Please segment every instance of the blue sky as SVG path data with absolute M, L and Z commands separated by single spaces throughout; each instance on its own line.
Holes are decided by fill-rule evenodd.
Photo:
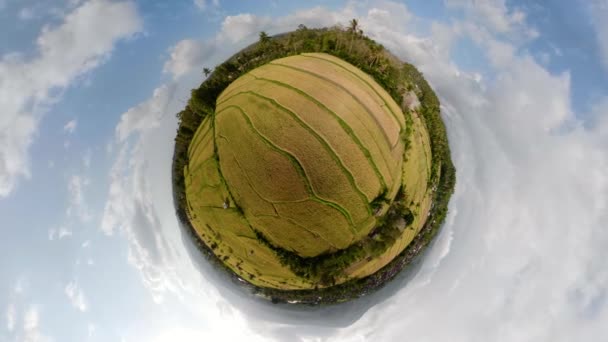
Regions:
M 84 0 L 30 1 L 0 0 L 0 207 L 4 237 L 0 242 L 0 341 L 180 341 L 209 340 L 393 341 L 405 337 L 418 341 L 594 341 L 608 335 L 608 275 L 606 269 L 608 234 L 603 228 L 608 222 L 608 6 L 606 0 L 578 1 L 463 0 L 425 1 L 232 1 L 222 0 L 138 1 Z M 341 307 L 298 310 L 273 306 L 244 295 L 197 258 L 189 241 L 182 239 L 173 213 L 169 172 L 176 112 L 183 108 L 192 89 L 202 81 L 201 68 L 212 67 L 257 38 L 258 31 L 277 33 L 295 29 L 300 22 L 314 28 L 344 23 L 359 17 L 364 32 L 421 69 L 439 95 L 457 169 L 458 185 L 450 206 L 450 214 L 436 242 L 416 267 L 374 295 Z

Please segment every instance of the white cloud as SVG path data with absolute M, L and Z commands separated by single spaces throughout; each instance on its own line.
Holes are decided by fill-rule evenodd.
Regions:
M 24 20 L 30 20 L 34 18 L 35 18 L 35 12 L 34 8 L 29 7 L 25 7 L 21 9 L 18 14 L 19 19 Z
M 219 7 L 220 3 L 220 1 L 218 0 L 210 0 L 212 1 L 204 0 L 193 0 L 193 1 L 197 8 L 203 11 L 210 9 L 208 8 L 210 7 L 215 8 Z
M 55 240 L 56 236 L 57 236 L 57 232 L 56 228 L 50 228 L 48 232 L 48 239 L 51 241 Z
M 68 227 L 62 226 L 58 229 L 57 235 L 59 239 L 63 239 L 63 238 L 72 236 L 72 231 L 67 228 Z
M 17 53 L 6 54 L 0 58 L 0 106 L 3 110 L 3 114 L 0 118 L 0 197 L 7 197 L 15 187 L 20 177 L 30 177 L 28 150 L 35 136 L 40 117 L 50 105 L 59 100 L 62 90 L 86 73 L 92 70 L 108 58 L 116 41 L 129 37 L 141 29 L 142 23 L 132 2 L 117 2 L 105 0 L 89 0 L 65 16 L 62 23 L 56 26 L 45 26 L 36 40 L 37 53 L 32 57 L 25 57 Z
M 63 239 L 67 237 L 72 237 L 73 233 L 70 229 L 65 226 L 61 226 L 57 228 L 50 228 L 48 231 L 48 238 L 50 241 L 54 241 L 55 239 L 59 239 L 59 240 Z
M 515 8 L 508 8 L 505 0 L 446 0 L 445 3 L 450 8 L 462 8 L 469 15 L 469 19 L 480 22 L 492 31 L 500 34 L 511 33 L 516 30 L 523 29 L 526 34 L 532 38 L 536 37 L 539 33 L 535 30 L 525 26 L 526 15 L 521 9 Z
M 16 322 L 16 309 L 14 305 L 11 302 L 7 308 L 6 315 L 6 320 L 7 328 L 8 332 L 12 332 L 15 328 Z
M 125 112 L 116 128 L 116 142 L 119 147 L 118 156 L 112 168 L 110 189 L 101 224 L 101 230 L 109 236 L 118 231 L 126 237 L 129 243 L 129 262 L 140 271 L 145 284 L 155 295 L 156 301 L 163 298 L 157 294 L 177 285 L 169 282 L 163 272 L 172 267 L 164 262 L 172 257 L 174 251 L 169 249 L 160 231 L 162 227 L 157 212 L 157 204 L 152 199 L 151 178 L 147 174 L 161 171 L 168 176 L 168 169 L 149 170 L 147 159 L 142 158 L 142 154 L 146 154 L 148 158 L 167 157 L 159 152 L 172 150 L 171 143 L 161 144 L 157 137 L 150 136 L 150 132 L 158 132 L 163 121 L 162 131 L 168 137 L 174 134 L 175 114 L 185 104 L 174 101 L 174 94 L 176 90 L 176 84 L 168 84 L 157 88 L 151 98 Z M 161 186 L 165 183 L 155 183 L 155 189 L 165 191 L 168 201 L 171 197 L 169 187 Z M 180 90 L 185 94 L 188 88 Z M 170 205 L 167 209 L 172 210 Z
M 66 123 L 63 128 L 64 132 L 71 134 L 76 130 L 77 126 L 77 121 L 74 119 Z
M 261 17 L 250 14 L 239 14 L 234 16 L 227 16 L 222 23 L 222 27 L 221 34 L 228 42 L 233 43 L 243 40 L 247 38 L 257 37 L 259 32 L 270 26 L 272 22 L 271 18 L 267 17 Z
M 317 27 L 332 26 L 339 23 L 346 24 L 355 14 L 351 6 L 347 6 L 343 11 L 337 12 L 331 12 L 323 7 L 317 7 L 297 11 L 292 14 L 283 17 L 275 18 L 264 16 L 257 16 L 252 14 L 246 13 L 230 16 L 226 16 L 222 23 L 220 32 L 216 36 L 215 40 L 216 46 L 220 46 L 229 44 L 233 47 L 240 47 L 247 43 L 257 40 L 260 32 L 265 31 L 270 34 L 276 34 L 297 28 L 298 24 L 303 24 L 309 27 Z M 402 17 L 405 22 L 409 16 L 403 5 L 391 4 Z M 371 15 L 377 20 L 387 13 L 383 10 L 378 10 Z
M 128 137 L 133 134 L 144 132 L 157 126 L 164 115 L 168 114 L 168 106 L 174 98 L 175 85 L 163 85 L 155 90 L 151 99 L 130 109 L 121 116 L 120 122 L 116 128 L 118 140 L 122 142 Z
M 85 190 L 90 185 L 90 181 L 88 178 L 78 175 L 74 175 L 70 177 L 68 184 L 68 195 L 69 193 L 68 205 L 66 212 L 67 217 L 77 217 L 82 222 L 87 222 L 91 220 L 92 216 L 89 210 L 88 205 L 85 199 Z
M 25 314 L 23 322 L 23 328 L 25 331 L 37 328 L 39 324 L 39 314 L 38 309 L 34 307 L 30 307 L 28 311 Z
M 213 52 L 213 48 L 199 41 L 190 39 L 186 39 L 179 42 L 170 49 L 170 59 L 164 64 L 163 71 L 172 75 L 174 79 L 175 79 L 196 69 L 200 73 L 202 72 L 203 66 L 210 56 L 210 53 Z
M 71 281 L 71 282 L 67 284 L 64 290 L 65 295 L 67 296 L 72 306 L 82 312 L 86 312 L 88 309 L 88 301 L 84 293 L 80 287 L 75 281 Z
M 13 288 L 13 292 L 16 294 L 21 294 L 28 288 L 29 284 L 26 278 L 22 277 L 20 277 L 15 283 L 15 284 Z
M 30 306 L 24 315 L 23 320 L 23 325 L 21 333 L 18 340 L 25 342 L 49 342 L 54 340 L 40 332 L 39 321 L 40 321 L 38 308 L 34 306 Z

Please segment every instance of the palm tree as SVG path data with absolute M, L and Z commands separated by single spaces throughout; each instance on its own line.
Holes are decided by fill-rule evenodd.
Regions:
M 209 75 L 211 72 L 212 71 L 208 68 L 203 68 L 203 72 L 205 76 L 205 77 L 209 76 Z
M 270 37 L 268 35 L 265 31 L 261 31 L 259 35 L 259 41 L 260 43 L 265 45 L 266 44 L 270 41 Z
M 348 31 L 354 34 L 355 33 L 357 32 L 359 28 L 358 25 L 358 20 L 356 19 L 352 19 L 349 23 Z
M 349 23 L 349 26 L 347 30 L 351 33 L 352 37 L 351 38 L 351 43 L 350 45 L 349 52 L 351 52 L 354 41 L 355 36 L 358 32 L 360 30 L 358 24 L 358 20 L 353 18 Z

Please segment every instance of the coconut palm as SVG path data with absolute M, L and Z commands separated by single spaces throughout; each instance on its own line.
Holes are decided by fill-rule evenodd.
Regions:
M 355 36 L 357 35 L 360 30 L 358 22 L 358 20 L 353 18 L 349 23 L 349 26 L 347 30 L 351 33 L 351 42 L 349 50 L 350 53 L 352 50 L 353 45 Z
M 270 41 L 270 37 L 268 35 L 265 31 L 261 31 L 259 35 L 259 42 L 262 44 L 266 44 Z

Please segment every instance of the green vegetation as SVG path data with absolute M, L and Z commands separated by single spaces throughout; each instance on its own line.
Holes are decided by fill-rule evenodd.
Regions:
M 193 91 L 187 107 L 177 115 L 180 121 L 176 139 L 173 167 L 174 199 L 179 217 L 206 256 L 220 267 L 231 270 L 237 279 L 246 279 L 252 291 L 277 301 L 293 301 L 312 304 L 338 302 L 354 298 L 382 285 L 413 259 L 436 234 L 447 213 L 447 205 L 455 183 L 455 174 L 437 97 L 422 76 L 412 65 L 401 62 L 382 47 L 364 35 L 354 19 L 346 30 L 338 27 L 312 30 L 302 26 L 296 31 L 272 37 L 262 32 L 259 41 L 233 56 L 212 71 L 205 69 L 206 81 Z M 410 108 L 403 102 L 406 93 L 415 94 L 420 101 L 420 108 Z

